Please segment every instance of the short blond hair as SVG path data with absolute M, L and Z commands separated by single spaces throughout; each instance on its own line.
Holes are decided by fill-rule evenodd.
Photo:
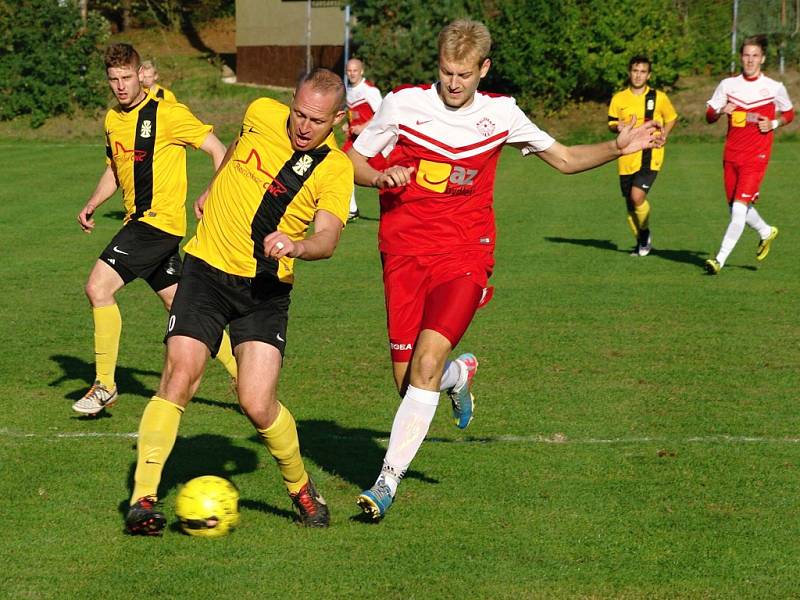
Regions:
M 480 65 L 489 55 L 492 43 L 491 35 L 488 29 L 482 22 L 466 19 L 458 19 L 443 28 L 438 37 L 438 46 L 439 56 L 452 60 L 460 61 L 475 58 Z

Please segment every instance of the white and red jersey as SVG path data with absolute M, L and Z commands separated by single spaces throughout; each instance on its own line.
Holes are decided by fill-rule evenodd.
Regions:
M 346 87 L 346 100 L 348 112 L 348 120 L 350 125 L 359 125 L 366 124 L 374 115 L 379 109 L 382 102 L 382 96 L 379 89 L 371 82 L 363 78 L 358 84 L 352 86 L 348 83 Z M 350 131 L 348 134 L 348 142 L 352 143 L 356 137 Z
M 737 162 L 746 161 L 752 159 L 769 160 L 774 135 L 772 131 L 765 134 L 760 132 L 758 125 L 759 116 L 763 115 L 771 120 L 776 118 L 776 110 L 782 113 L 787 124 L 793 117 L 793 106 L 784 85 L 762 74 L 751 79 L 740 75 L 722 80 L 706 104 L 717 114 L 730 102 L 736 105 L 734 112 L 728 116 L 728 129 L 723 160 Z
M 387 157 L 388 166 L 398 165 L 415 168 L 411 183 L 405 186 L 380 191 L 381 215 L 379 235 L 379 250 L 384 253 L 404 255 L 443 254 L 479 247 L 491 250 L 495 244 L 495 228 L 493 208 L 493 190 L 497 163 L 504 143 L 520 143 L 533 152 L 544 151 L 554 143 L 554 139 L 531 122 L 511 97 L 477 92 L 470 105 L 457 110 L 448 109 L 439 96 L 436 84 L 420 86 L 404 86 L 396 89 L 385 97 L 381 108 L 355 142 L 354 149 L 368 158 L 380 153 Z

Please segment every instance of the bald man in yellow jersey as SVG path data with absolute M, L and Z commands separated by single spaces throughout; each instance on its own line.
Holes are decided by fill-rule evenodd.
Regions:
M 629 60 L 629 87 L 613 95 L 608 111 L 608 127 L 615 134 L 635 115 L 637 126 L 641 126 L 651 120 L 662 125 L 661 135 L 664 143 L 677 122 L 678 115 L 665 92 L 651 88 L 647 85 L 651 75 L 651 60 L 644 56 L 635 56 Z M 622 156 L 617 160 L 621 191 L 626 203 L 628 224 L 637 242 L 630 256 L 647 256 L 653 247 L 650 226 L 650 206 L 647 197 L 663 164 L 665 150 L 662 146 Z
M 105 58 L 108 82 L 119 104 L 106 114 L 105 125 L 107 166 L 95 190 L 77 217 L 80 226 L 88 234 L 96 227 L 92 213 L 122 186 L 125 213 L 124 226 L 110 242 L 94 265 L 84 288 L 93 311 L 96 376 L 94 383 L 84 396 L 73 404 L 73 410 L 84 415 L 96 415 L 117 401 L 118 395 L 115 374 L 122 323 L 115 293 L 136 278 L 143 278 L 161 299 L 166 309 L 170 309 L 181 272 L 179 243 L 186 232 L 186 145 L 201 149 L 211 157 L 216 168 L 224 159 L 225 148 L 212 132 L 213 127 L 202 123 L 182 104 L 163 102 L 141 86 L 139 76 L 140 59 L 135 49 L 127 44 L 113 44 L 106 49 Z M 236 366 L 227 336 L 223 334 L 219 358 L 231 375 L 236 378 Z
M 294 280 L 294 259 L 313 260 L 329 258 L 334 252 L 347 216 L 353 185 L 353 168 L 347 156 L 337 148 L 332 129 L 345 117 L 345 86 L 339 77 L 327 69 L 316 69 L 300 80 L 290 107 L 268 98 L 257 99 L 247 109 L 239 137 L 228 150 L 222 165 L 209 187 L 196 203 L 196 210 L 203 215 L 196 234 L 187 244 L 184 272 L 169 318 L 166 362 L 159 389 L 146 408 L 140 422 L 135 484 L 125 525 L 130 534 L 160 535 L 166 520 L 156 500 L 163 467 L 174 445 L 181 416 L 196 390 L 210 353 L 216 350 L 220 333 L 228 323 L 239 371 L 239 403 L 271 455 L 275 458 L 291 499 L 306 527 L 328 527 L 330 516 L 326 505 L 303 466 L 295 420 L 277 398 L 277 386 L 286 342 L 290 294 Z M 310 224 L 314 224 L 314 234 L 305 237 Z

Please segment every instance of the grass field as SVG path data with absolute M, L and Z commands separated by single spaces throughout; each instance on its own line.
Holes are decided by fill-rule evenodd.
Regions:
M 332 509 L 332 528 L 313 532 L 297 527 L 276 468 L 235 406 L 223 368 L 212 363 L 195 401 L 188 409 L 160 491 L 171 516 L 179 483 L 202 473 L 228 476 L 242 491 L 242 527 L 227 539 L 207 540 L 184 537 L 172 526 L 161 539 L 130 538 L 121 533 L 135 459 L 135 431 L 160 375 L 165 314 L 147 286 L 137 281 L 118 295 L 124 324 L 118 378 L 122 397 L 110 415 L 94 420 L 78 419 L 69 407 L 93 379 L 91 314 L 81 288 L 94 260 L 121 223 L 121 201 L 114 197 L 98 213 L 96 234 L 82 234 L 74 220 L 103 168 L 103 148 L 97 145 L 0 142 L 4 177 L 0 179 L 0 340 L 0 396 L 5 407 L 0 422 L 0 548 L 4 557 L 0 596 L 11 598 L 329 598 L 370 596 L 392 598 L 797 598 L 800 567 L 800 438 L 797 402 L 800 356 L 797 310 L 800 215 L 795 199 L 799 143 L 778 144 L 762 192 L 761 214 L 782 230 L 767 261 L 756 265 L 756 235 L 748 229 L 719 277 L 704 276 L 701 262 L 717 248 L 728 219 L 722 196 L 720 144 L 673 144 L 652 194 L 654 253 L 645 259 L 628 257 L 631 244 L 613 165 L 569 178 L 508 151 L 500 164 L 496 200 L 499 235 L 494 299 L 478 316 L 462 344 L 481 359 L 476 420 L 465 433 L 454 429 L 444 403 L 386 521 L 376 525 L 361 520 L 353 498 L 377 474 L 397 401 L 390 378 L 376 238 L 375 194 L 364 190 L 359 201 L 366 218 L 349 226 L 333 260 L 299 265 L 280 395 L 296 416 L 306 463 Z M 190 198 L 204 185 L 211 170 L 203 154 L 191 153 Z

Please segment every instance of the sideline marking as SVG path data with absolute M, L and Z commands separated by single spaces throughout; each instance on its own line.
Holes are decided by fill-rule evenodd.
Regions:
M 669 444 L 700 444 L 704 443 L 715 444 L 799 444 L 800 438 L 796 437 L 779 438 L 755 436 L 734 436 L 728 435 L 694 436 L 683 438 L 650 437 L 612 438 L 577 438 L 571 439 L 561 434 L 554 434 L 550 436 L 526 436 L 504 435 L 455 439 L 436 437 L 426 438 L 425 442 L 455 444 L 481 444 L 504 443 L 569 445 L 611 445 L 664 443 Z M 135 439 L 139 436 L 137 432 L 72 432 L 30 433 L 15 431 L 5 428 L 0 428 L 0 437 L 20 438 L 59 439 L 110 438 Z M 384 443 L 388 442 L 388 438 L 383 437 L 373 438 L 365 435 L 362 439 L 369 439 Z M 228 435 L 229 439 L 250 439 L 253 435 Z M 333 435 L 328 437 L 335 439 L 354 439 L 354 436 Z

